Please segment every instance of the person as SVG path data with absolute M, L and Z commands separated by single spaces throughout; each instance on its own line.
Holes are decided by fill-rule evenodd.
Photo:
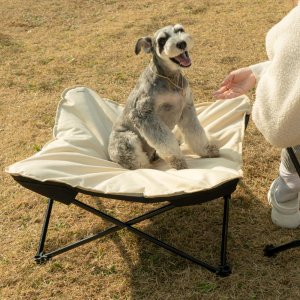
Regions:
M 256 93 L 252 111 L 252 118 L 256 126 L 270 144 L 283 149 L 281 155 L 281 159 L 278 178 L 274 180 L 270 187 L 268 194 L 268 200 L 272 207 L 271 218 L 274 224 L 284 228 L 297 228 L 300 224 L 300 213 L 299 209 L 300 189 L 300 179 L 291 160 L 285 148 L 288 147 L 293 147 L 296 156 L 300 161 L 300 1 L 297 1 L 294 8 L 277 24 L 268 31 L 266 38 L 266 49 L 268 60 L 248 67 L 241 68 L 231 72 L 224 80 L 221 84 L 218 90 L 214 92 L 213 96 L 217 99 L 228 99 L 236 97 L 246 93 L 251 89 L 256 87 Z

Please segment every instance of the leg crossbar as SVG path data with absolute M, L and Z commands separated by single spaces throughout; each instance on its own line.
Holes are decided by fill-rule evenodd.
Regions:
M 98 216 L 114 224 L 115 225 L 93 235 L 50 252 L 44 253 L 45 242 L 53 204 L 54 200 L 49 199 L 42 229 L 41 236 L 35 260 L 39 264 L 44 263 L 56 256 L 79 246 L 107 235 L 118 231 L 122 229 L 126 229 L 135 234 L 177 255 L 203 267 L 212 272 L 220 276 L 227 276 L 231 274 L 231 268 L 227 262 L 227 243 L 228 231 L 229 209 L 229 202 L 230 196 L 225 196 L 224 201 L 222 233 L 220 262 L 220 266 L 213 266 L 182 251 L 138 229 L 132 226 L 140 222 L 177 207 L 171 203 L 125 222 L 123 222 L 103 212 L 75 199 L 71 202 L 77 206 Z

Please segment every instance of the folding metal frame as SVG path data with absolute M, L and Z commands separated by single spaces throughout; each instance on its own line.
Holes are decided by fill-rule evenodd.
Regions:
M 264 249 L 264 255 L 270 257 L 274 256 L 280 252 L 288 250 L 293 248 L 300 247 L 300 240 L 296 240 L 277 246 L 272 245 L 274 244 L 267 245 Z M 289 147 L 288 146 L 287 151 L 291 160 L 292 161 L 299 176 L 300 178 L 300 164 L 298 160 L 292 147 Z
M 41 182 L 20 176 L 15 176 L 14 179 L 23 186 L 31 190 L 49 198 L 39 243 L 36 256 L 34 258 L 37 264 L 44 263 L 56 256 L 87 243 L 123 229 L 126 229 L 135 234 L 169 251 L 174 254 L 186 259 L 220 276 L 224 277 L 231 274 L 231 267 L 227 260 L 227 245 L 228 233 L 229 211 L 229 204 L 231 195 L 235 190 L 239 179 L 232 180 L 215 188 L 204 191 L 170 197 L 166 198 L 164 197 L 152 199 L 141 197 L 133 197 L 121 195 L 111 195 L 89 192 L 71 187 L 63 184 L 52 182 Z M 196 205 L 211 201 L 220 198 L 224 199 L 223 212 L 222 233 L 220 247 L 220 263 L 216 266 L 205 261 L 194 257 L 134 227 L 137 223 L 173 209 L 185 206 Z M 67 205 L 73 204 L 80 208 L 106 220 L 110 222 L 114 225 L 99 232 L 70 244 L 46 253 L 44 250 L 53 204 L 56 200 Z M 76 199 L 78 193 L 86 194 L 106 198 L 136 202 L 150 203 L 167 202 L 167 204 L 159 208 L 148 212 L 133 219 L 123 222 L 103 212 Z

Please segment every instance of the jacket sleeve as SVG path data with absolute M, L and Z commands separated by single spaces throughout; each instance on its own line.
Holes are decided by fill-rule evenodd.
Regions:
M 252 112 L 252 118 L 259 131 L 262 133 L 267 141 L 274 146 L 283 148 L 300 144 L 300 38 L 296 37 L 291 34 L 288 34 L 280 40 L 280 45 L 277 46 L 271 61 L 265 67 L 261 66 L 254 70 L 260 74 L 256 90 L 256 98 Z
M 260 80 L 260 79 L 263 74 L 268 68 L 271 63 L 270 61 L 266 61 L 253 65 L 249 66 L 249 67 L 254 74 L 256 79 L 256 83 L 257 85 Z

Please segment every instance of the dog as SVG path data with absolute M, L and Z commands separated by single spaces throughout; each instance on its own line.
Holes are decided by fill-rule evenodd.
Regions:
M 182 25 L 176 24 L 159 29 L 153 36 L 142 37 L 136 42 L 135 51 L 137 56 L 143 50 L 153 56 L 151 61 L 139 78 L 135 87 L 130 94 L 125 105 L 123 112 L 114 124 L 109 138 L 108 151 L 111 160 L 128 169 L 149 168 L 151 163 L 157 156 L 167 162 L 171 167 L 178 170 L 189 168 L 181 151 L 180 146 L 172 130 L 177 125 L 184 138 L 185 142 L 194 153 L 202 157 L 219 157 L 219 151 L 216 145 L 210 144 L 209 140 L 197 117 L 189 84 L 181 72 L 181 68 L 187 68 L 191 66 L 189 52 L 193 45 L 193 40 L 190 34 L 186 33 Z

